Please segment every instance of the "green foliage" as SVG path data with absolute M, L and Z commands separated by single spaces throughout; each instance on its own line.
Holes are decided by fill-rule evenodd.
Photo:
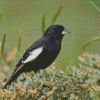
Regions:
M 100 74 L 100 56 L 97 54 L 93 55 L 86 53 L 84 53 L 79 56 L 79 60 L 80 60 L 82 65 L 84 65 L 84 66 L 89 68 L 91 73 L 93 73 L 91 77 L 94 81 L 95 80 L 93 83 L 93 85 L 96 89 L 97 85 L 99 88 L 100 84 L 100 76 L 99 78 Z M 95 91 L 94 92 L 95 96 L 95 100 L 99 100 L 100 98 L 98 98 L 99 93 L 100 95 L 100 90 L 99 92 Z
M 99 78 L 100 74 L 100 69 L 99 71 L 100 67 L 100 56 L 97 54 L 93 55 L 86 53 L 84 53 L 79 56 L 79 60 L 80 60 L 82 65 L 89 68 L 94 68 L 92 69 L 96 72 L 95 73 L 93 76 L 95 77 L 95 81 L 98 83 L 100 80 L 100 76 Z
M 53 25 L 55 22 L 61 11 L 63 7 L 62 5 L 60 6 L 59 6 L 52 18 L 50 24 L 48 25 Z
M 0 21 L 1 23 L 2 14 L 1 10 L 0 13 Z
M 14 95 L 17 95 L 16 98 L 17 99 L 23 100 L 24 97 L 24 100 L 30 100 L 28 99 L 37 100 L 48 100 L 46 99 L 55 100 L 71 100 L 71 98 L 73 98 L 72 100 L 78 100 L 76 99 L 83 100 L 95 100 L 94 95 L 95 94 L 91 92 L 96 89 L 93 88 L 93 81 L 95 81 L 91 79 L 91 75 L 89 76 L 90 73 L 89 70 L 80 65 L 80 67 L 78 68 L 74 66 L 70 67 L 67 67 L 66 72 L 64 72 L 61 70 L 57 71 L 55 67 L 54 66 L 46 69 L 46 76 L 43 70 L 40 70 L 40 72 L 37 72 L 33 79 L 29 77 L 29 76 L 25 74 L 25 75 L 19 77 L 16 81 L 17 84 L 13 83 L 12 82 L 12 86 L 10 86 L 7 93 L 4 90 L 4 92 L 1 90 L 2 91 L 0 97 L 4 99 L 8 99 L 8 98 L 13 100 Z M 3 95 L 4 93 L 5 95 L 5 96 Z M 10 94 L 9 95 L 9 96 L 6 95 Z M 68 70 L 70 71 L 67 71 Z M 21 84 L 23 85 L 20 85 Z
M 99 40 L 100 38 L 100 36 L 96 36 L 96 37 L 89 40 L 84 43 L 82 48 L 82 52 L 84 52 L 86 48 L 87 47 L 91 44 L 95 43 L 94 42 Z
M 21 49 L 21 44 L 22 36 L 22 32 L 20 32 L 18 40 L 18 45 L 17 48 L 19 54 Z
M 41 30 L 44 35 L 45 30 L 45 26 L 47 25 L 45 25 L 46 21 L 45 23 L 46 17 L 44 12 L 42 16 L 41 26 Z
M 60 6 L 59 6 L 52 18 L 50 24 L 48 25 L 53 25 L 55 22 L 61 11 L 63 7 L 62 5 Z
M 5 45 L 6 37 L 6 32 L 3 36 L 3 39 L 1 45 L 1 51 L 0 49 L 1 53 L 1 57 L 4 52 Z

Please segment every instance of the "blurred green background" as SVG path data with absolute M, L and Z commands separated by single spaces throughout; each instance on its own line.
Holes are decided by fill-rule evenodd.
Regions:
M 2 10 L 2 19 L 0 25 L 0 41 L 2 40 L 4 32 L 5 33 L 7 33 L 6 47 L 6 51 L 9 53 L 11 51 L 17 46 L 18 40 L 19 35 L 20 31 L 23 31 L 22 38 L 22 42 L 21 53 L 20 57 L 22 56 L 25 51 L 25 49 L 42 36 L 41 27 L 41 17 L 42 13 L 45 13 L 46 15 L 46 29 L 49 25 L 50 21 L 56 10 L 62 3 L 63 7 L 63 8 L 60 14 L 55 23 L 56 24 L 60 24 L 66 27 L 71 33 L 70 35 L 66 35 L 63 40 L 62 43 L 62 49 L 59 55 L 56 60 L 56 64 L 57 68 L 64 69 L 64 67 L 69 65 L 78 64 L 78 56 L 81 52 L 82 44 L 83 46 L 84 42 L 91 38 L 95 37 L 100 35 L 100 0 L 0 0 L 0 10 Z M 93 54 L 97 53 L 100 54 L 100 40 L 91 45 L 87 48 L 86 48 L 85 52 L 88 52 Z

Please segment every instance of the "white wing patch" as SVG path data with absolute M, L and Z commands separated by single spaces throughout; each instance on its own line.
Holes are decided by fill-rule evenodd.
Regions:
M 22 63 L 26 63 L 31 61 L 37 58 L 39 54 L 43 51 L 43 47 L 39 47 L 41 48 L 36 49 L 31 52 L 30 53 L 30 54 L 26 60 L 24 61 L 22 61 Z

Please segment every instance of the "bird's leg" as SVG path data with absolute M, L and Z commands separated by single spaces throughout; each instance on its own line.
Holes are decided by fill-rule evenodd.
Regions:
M 25 73 L 27 74 L 32 78 L 34 77 L 28 72 Z
M 44 72 L 47 78 L 47 76 L 46 71 L 44 69 Z
M 42 76 L 39 77 L 42 79 Z

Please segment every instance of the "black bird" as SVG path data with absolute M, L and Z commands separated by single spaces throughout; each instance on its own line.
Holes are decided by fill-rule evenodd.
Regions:
M 51 26 L 45 31 L 43 36 L 29 47 L 28 50 L 27 50 L 19 61 L 18 64 L 17 64 L 15 69 L 11 76 L 3 87 L 3 89 L 8 87 L 6 86 L 9 85 L 12 83 L 13 79 L 14 81 L 21 73 L 26 72 L 24 73 L 29 73 L 30 71 L 34 71 L 36 73 L 38 70 L 47 68 L 50 64 L 52 64 L 54 60 L 55 60 L 61 49 L 61 42 L 64 35 L 65 34 L 69 34 L 70 32 L 61 25 L 53 25 Z

